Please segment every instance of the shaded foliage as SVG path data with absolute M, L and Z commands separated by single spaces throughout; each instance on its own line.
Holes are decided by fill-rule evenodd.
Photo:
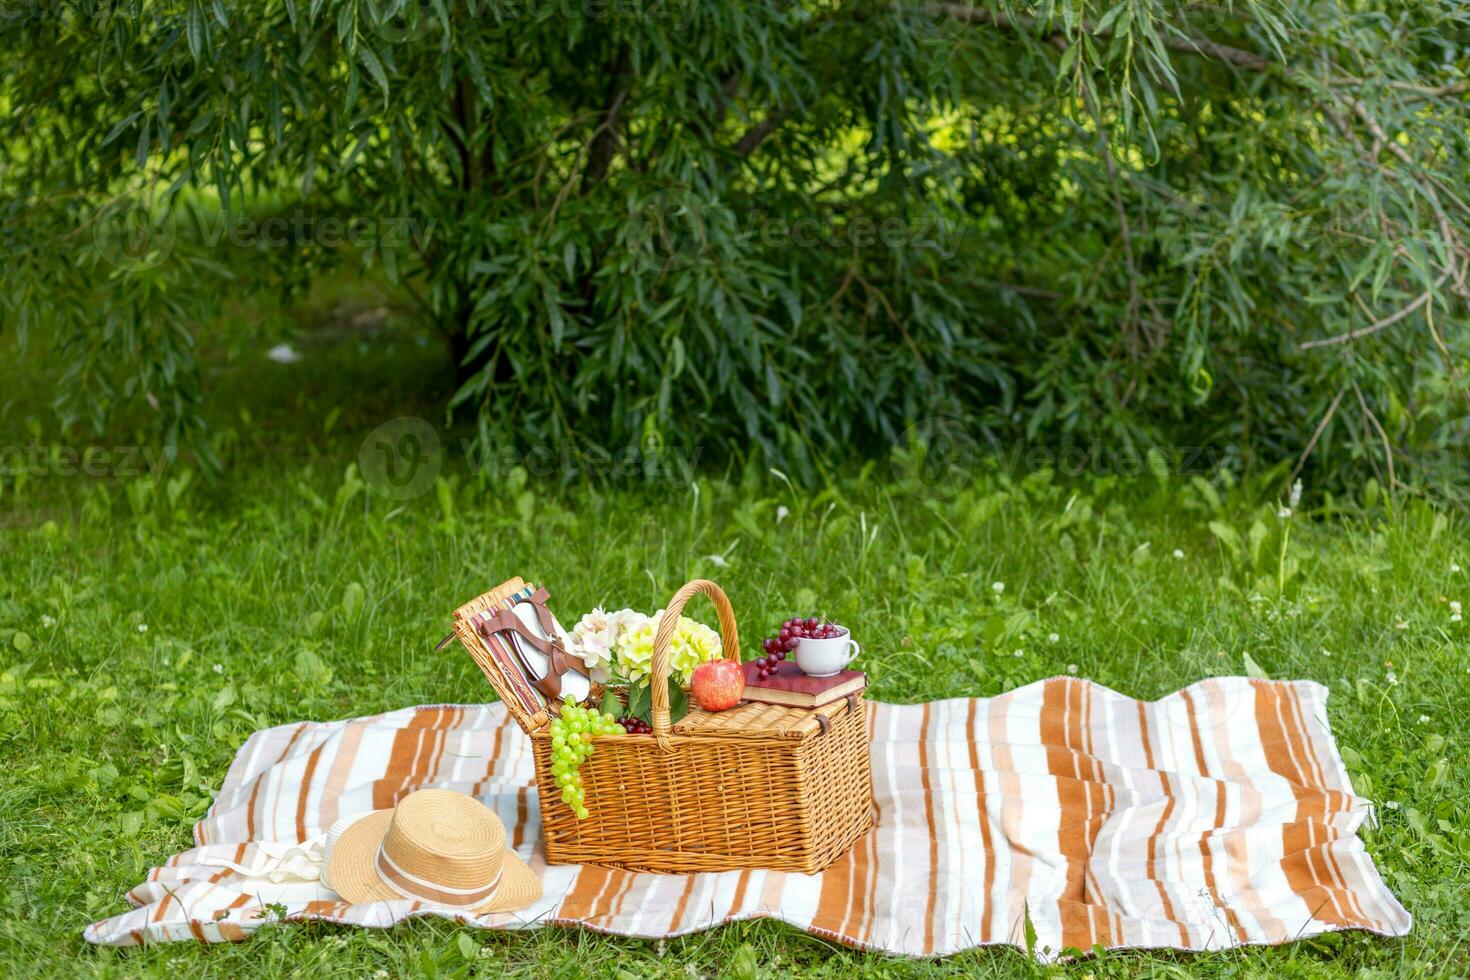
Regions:
M 4 318 L 25 337 L 43 334 L 70 369 L 62 409 L 98 424 L 129 398 L 155 404 L 171 447 L 186 435 L 207 455 L 195 345 L 243 262 L 299 289 L 320 267 L 355 260 L 397 286 L 407 307 L 443 332 L 461 375 L 455 406 L 479 413 L 483 441 L 613 447 L 653 440 L 707 444 L 804 474 L 848 455 L 952 428 L 976 446 L 1034 439 L 1116 447 L 1225 446 L 1241 467 L 1303 458 L 1339 477 L 1371 465 L 1390 487 L 1417 464 L 1454 472 L 1466 401 L 1468 11 L 1450 0 L 1414 4 L 1106 2 L 850 2 L 221 0 L 13 1 L 1 26 L 9 56 L 0 71 Z

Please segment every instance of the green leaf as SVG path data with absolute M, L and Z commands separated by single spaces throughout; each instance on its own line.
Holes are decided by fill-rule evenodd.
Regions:
M 668 686 L 668 694 L 670 709 L 670 723 L 675 724 L 682 720 L 688 713 L 688 703 L 686 694 L 676 678 L 670 677 L 667 682 Z
M 310 650 L 302 650 L 296 654 L 294 662 L 294 670 L 298 678 L 308 685 L 315 687 L 323 686 L 331 682 L 333 673 L 332 669 L 314 652 Z
M 1271 679 L 1268 673 L 1252 658 L 1248 652 L 1244 652 L 1243 657 L 1244 669 L 1247 677 L 1255 679 L 1266 680 Z
M 356 43 L 356 18 L 357 6 L 355 0 L 347 0 L 339 5 L 336 27 L 337 40 L 351 53 Z
M 467 961 L 478 961 L 480 946 L 467 933 L 461 932 L 456 938 L 456 946 L 461 957 Z
M 1241 539 L 1239 534 L 1233 527 L 1217 520 L 1209 521 L 1207 526 L 1209 530 L 1229 551 L 1234 558 L 1239 558 L 1241 551 Z
M 628 702 L 627 715 L 651 723 L 651 693 L 647 683 L 629 688 L 628 694 Z
M 365 600 L 365 590 L 362 584 L 358 582 L 352 582 L 345 587 L 341 602 L 341 609 L 348 620 L 355 620 L 362 610 Z
M 621 717 L 624 713 L 624 705 L 622 700 L 614 689 L 610 686 L 604 689 L 603 696 L 598 710 L 605 714 L 611 714 L 615 717 Z
M 160 794 L 151 800 L 145 809 L 152 812 L 157 817 L 176 819 L 184 816 L 184 810 L 182 802 L 178 797 L 170 794 Z
M 33 639 L 29 634 L 23 631 L 16 631 L 12 637 L 11 643 L 15 650 L 22 653 L 30 651 L 33 646 Z
M 99 146 L 104 148 L 113 142 L 140 117 L 141 112 L 132 112 L 113 126 Z
M 389 83 L 383 67 L 377 55 L 370 46 L 364 43 L 358 47 L 358 56 L 382 92 L 384 106 L 388 104 L 389 88 Z
M 194 62 L 199 62 L 203 48 L 205 27 L 203 13 L 199 3 L 190 2 L 186 15 L 186 32 L 189 49 Z
M 1252 567 L 1259 569 L 1261 560 L 1261 548 L 1269 534 L 1269 530 L 1259 518 L 1252 523 L 1248 534 Z

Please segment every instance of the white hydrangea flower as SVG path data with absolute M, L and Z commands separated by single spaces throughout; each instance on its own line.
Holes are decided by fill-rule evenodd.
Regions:
M 636 628 L 649 618 L 628 608 L 609 613 L 600 606 L 582 617 L 568 636 L 569 651 L 580 657 L 589 669 L 592 680 L 603 683 L 610 679 L 618 638 L 624 629 Z

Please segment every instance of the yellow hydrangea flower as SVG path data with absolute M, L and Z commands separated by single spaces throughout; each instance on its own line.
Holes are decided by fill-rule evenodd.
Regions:
M 671 646 L 671 669 L 678 677 L 681 684 L 688 684 L 694 670 L 705 661 L 720 658 L 722 651 L 722 645 L 719 635 L 706 625 L 685 617 L 681 616 Z
M 710 627 L 681 615 L 670 648 L 670 671 L 681 684 L 687 685 L 695 668 L 707 661 L 722 656 L 722 645 L 719 635 Z M 651 676 L 654 638 L 662 618 L 662 611 L 651 617 L 644 617 L 634 621 L 624 620 L 616 641 L 616 661 L 622 674 L 633 684 L 641 683 Z
M 618 633 L 616 644 L 617 662 L 622 672 L 630 682 L 636 684 L 648 677 L 651 672 L 651 664 L 655 635 L 662 612 L 652 617 L 644 617 L 636 621 L 625 621 Z

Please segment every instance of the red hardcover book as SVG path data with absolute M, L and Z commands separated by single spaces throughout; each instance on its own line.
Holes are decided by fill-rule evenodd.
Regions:
M 779 663 L 776 673 L 763 680 L 757 675 L 755 662 L 744 662 L 745 687 L 742 695 L 744 700 L 803 708 L 815 708 L 863 690 L 866 685 L 865 673 L 846 669 L 828 677 L 814 677 L 804 674 L 792 660 Z

